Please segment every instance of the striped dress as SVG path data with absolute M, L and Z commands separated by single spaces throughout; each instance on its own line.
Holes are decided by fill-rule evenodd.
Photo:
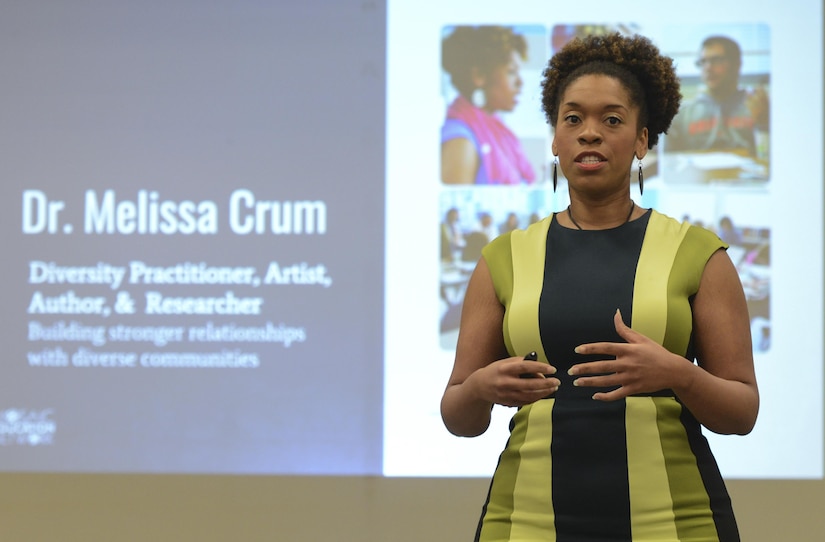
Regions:
M 613 315 L 619 308 L 626 324 L 674 352 L 693 360 L 691 337 L 692 319 L 690 300 L 697 291 L 705 264 L 714 252 L 727 246 L 712 232 L 680 222 L 651 210 L 640 218 L 613 229 L 594 231 L 572 230 L 559 225 L 552 216 L 528 228 L 498 237 L 483 250 L 499 299 L 506 309 L 503 330 L 508 352 L 515 357 L 535 350 L 543 361 L 551 360 L 562 383 L 555 396 L 518 409 L 510 424 L 511 433 L 493 477 L 475 538 L 482 542 L 586 541 L 727 542 L 740 540 L 727 490 L 698 423 L 669 389 L 613 402 L 601 402 L 590 399 L 597 388 L 574 387 L 567 371 L 572 364 L 601 358 L 576 355 L 573 347 L 586 342 L 621 341 L 613 325 Z

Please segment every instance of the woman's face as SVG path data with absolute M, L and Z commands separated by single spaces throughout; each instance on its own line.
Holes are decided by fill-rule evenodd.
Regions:
M 522 63 L 518 53 L 513 51 L 508 62 L 493 69 L 480 85 L 485 94 L 485 109 L 490 112 L 499 111 L 512 111 L 518 103 L 517 97 L 520 93 L 523 82 L 520 75 Z
M 647 151 L 647 129 L 638 130 L 639 108 L 631 103 L 628 92 L 618 79 L 604 75 L 584 75 L 570 83 L 561 99 L 552 150 L 559 158 L 559 163 L 573 191 L 585 191 L 594 195 L 626 190 L 629 185 L 629 173 L 634 157 L 643 158 Z

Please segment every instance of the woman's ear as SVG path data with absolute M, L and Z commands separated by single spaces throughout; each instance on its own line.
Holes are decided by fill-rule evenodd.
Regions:
M 640 160 L 644 158 L 648 151 L 648 131 L 647 127 L 643 127 L 639 134 L 636 144 L 636 149 L 635 156 Z
M 473 82 L 475 88 L 483 88 L 486 82 L 486 78 L 485 76 L 478 67 L 472 67 L 471 70 L 471 78 Z

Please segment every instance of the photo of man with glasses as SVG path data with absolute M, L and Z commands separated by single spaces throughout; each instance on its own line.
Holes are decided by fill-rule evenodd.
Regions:
M 742 66 L 742 51 L 739 44 L 729 37 L 715 35 L 706 38 L 702 43 L 696 65 L 700 72 L 702 87 L 694 98 L 683 102 L 679 112 L 666 136 L 665 151 L 730 151 L 739 154 L 767 160 L 766 144 L 769 127 L 769 100 L 763 84 L 747 87 L 740 86 L 740 73 Z

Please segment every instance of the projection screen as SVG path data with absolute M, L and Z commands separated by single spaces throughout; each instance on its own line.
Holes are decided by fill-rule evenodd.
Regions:
M 740 83 L 747 92 L 767 94 L 770 122 L 755 133 L 752 153 L 698 152 L 664 141 L 647 158 L 644 196 L 633 187 L 635 203 L 715 229 L 726 216 L 741 236 L 730 248 L 748 298 L 762 406 L 756 429 L 745 438 L 708 435 L 725 476 L 733 478 L 822 478 L 823 458 L 823 215 L 822 6 L 817 2 L 797 0 L 782 3 L 682 2 L 665 9 L 597 1 L 583 13 L 573 3 L 444 1 L 388 2 L 385 26 L 364 24 L 374 13 L 375 3 L 363 2 L 361 10 L 301 11 L 299 25 L 267 2 L 43 2 L 10 4 L 0 19 L 0 63 L 4 70 L 2 117 L 2 230 L 6 254 L 2 271 L 4 357 L 0 370 L 0 469 L 6 472 L 489 476 L 506 439 L 512 409 L 496 407 L 492 428 L 482 437 L 466 440 L 449 435 L 439 418 L 439 401 L 451 369 L 464 285 L 475 261 L 473 254 L 441 253 L 441 225 L 449 209 L 457 209 L 464 237 L 480 229 L 486 214 L 497 228 L 512 214 L 519 227 L 568 205 L 565 182 L 555 194 L 548 184 L 552 132 L 543 119 L 537 90 L 546 60 L 569 38 L 589 32 L 643 33 L 675 60 L 686 103 L 702 91 L 696 56 L 705 36 L 726 35 L 740 43 L 743 55 Z M 443 40 L 459 27 L 501 25 L 526 37 L 520 104 L 501 119 L 521 138 L 536 176 L 532 183 L 512 186 L 452 186 L 440 176 L 440 131 L 455 89 L 441 65 Z M 339 37 L 314 33 L 313 20 L 341 16 Z

